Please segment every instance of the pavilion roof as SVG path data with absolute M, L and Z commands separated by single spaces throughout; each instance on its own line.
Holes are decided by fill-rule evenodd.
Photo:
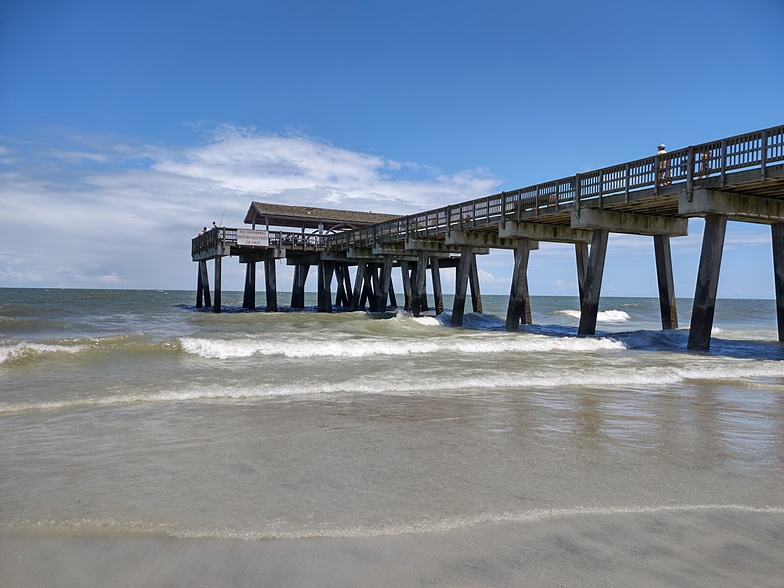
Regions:
M 253 201 L 243 221 L 247 224 L 257 224 L 273 227 L 292 227 L 310 229 L 317 229 L 320 225 L 326 230 L 343 228 L 347 229 L 370 225 L 396 218 L 402 215 L 352 211 L 304 206 L 292 206 L 258 202 Z

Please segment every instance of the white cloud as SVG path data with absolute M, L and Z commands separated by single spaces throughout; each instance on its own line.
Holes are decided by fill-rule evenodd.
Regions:
M 423 166 L 356 152 L 302 135 L 273 135 L 227 126 L 219 127 L 202 145 L 178 147 L 151 146 L 123 137 L 54 130 L 47 141 L 0 138 L 0 197 L 4 205 L 4 230 L 0 239 L 0 286 L 117 287 L 142 288 L 191 288 L 195 271 L 189 255 L 189 241 L 202 226 L 221 219 L 228 226 L 239 226 L 252 200 L 407 214 L 491 193 L 498 183 L 484 171 L 469 170 L 450 175 Z
M 499 182 L 482 170 L 462 171 L 453 175 L 445 175 L 421 165 L 399 162 L 338 147 L 301 135 L 282 136 L 258 134 L 246 129 L 225 126 L 217 130 L 209 144 L 169 152 L 161 155 L 152 166 L 154 170 L 186 178 L 211 181 L 224 188 L 251 194 L 253 198 L 273 200 L 278 203 L 335 206 L 381 212 L 410 213 L 480 196 L 492 192 Z

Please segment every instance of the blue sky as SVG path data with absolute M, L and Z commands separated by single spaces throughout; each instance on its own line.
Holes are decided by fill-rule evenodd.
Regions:
M 672 149 L 784 123 L 784 1 L 772 0 L 622 2 L 404 1 L 219 1 L 5 0 L 0 7 L 0 197 L 3 227 L 0 239 L 0 287 L 80 287 L 194 289 L 197 271 L 189 256 L 190 240 L 201 226 L 222 219 L 226 226 L 240 226 L 251 200 L 407 214 L 651 155 L 660 141 Z M 728 297 L 773 297 L 769 227 L 730 223 L 718 295 Z M 602 294 L 657 296 L 651 238 L 611 235 Z M 544 244 L 532 255 L 528 282 L 534 295 L 576 294 L 574 256 L 571 246 Z M 702 225 L 691 220 L 689 236 L 673 240 L 676 294 L 693 296 Z M 508 294 L 512 254 L 501 251 L 479 259 L 483 292 Z M 224 263 L 224 289 L 242 289 L 242 267 L 233 259 Z M 290 269 L 279 266 L 278 287 L 288 288 Z

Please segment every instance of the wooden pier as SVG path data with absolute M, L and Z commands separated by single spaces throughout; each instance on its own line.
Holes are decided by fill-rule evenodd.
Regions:
M 196 307 L 209 306 L 220 312 L 220 263 L 223 256 L 239 256 L 240 262 L 247 264 L 244 307 L 255 308 L 255 263 L 265 261 L 267 310 L 277 310 L 274 259 L 284 259 L 295 268 L 291 307 L 303 308 L 305 278 L 311 265 L 318 268 L 318 311 L 332 312 L 332 280 L 337 280 L 336 305 L 355 310 L 368 306 L 373 312 L 397 305 L 391 281 L 392 267 L 401 268 L 405 299 L 404 308 L 417 315 L 428 308 L 425 273 L 430 269 L 436 313 L 442 310 L 440 267 L 457 267 L 452 325 L 462 325 L 468 287 L 471 291 L 474 312 L 482 312 L 476 257 L 496 247 L 514 250 L 514 268 L 506 324 L 511 331 L 532 321 L 527 279 L 528 258 L 540 241 L 574 243 L 581 310 L 579 334 L 594 335 L 609 232 L 652 236 L 654 249 L 663 329 L 678 328 L 669 239 L 687 234 L 689 217 L 706 219 L 688 342 L 689 349 L 709 349 L 727 220 L 771 225 L 779 341 L 784 341 L 784 125 L 723 139 L 408 216 L 398 216 L 253 203 L 244 221 L 253 229 L 215 228 L 192 240 L 192 258 L 199 263 Z M 215 260 L 215 300 L 210 301 L 206 260 Z M 353 289 L 347 268 L 356 266 Z

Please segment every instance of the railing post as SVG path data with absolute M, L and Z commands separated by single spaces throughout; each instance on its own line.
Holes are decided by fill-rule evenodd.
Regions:
M 690 203 L 693 198 L 693 184 L 695 165 L 695 151 L 694 146 L 689 146 L 688 150 L 687 177 L 687 199 Z
M 539 218 L 539 209 L 540 203 L 539 201 L 540 187 L 539 185 L 536 186 L 535 199 L 535 218 Z
M 660 168 L 661 164 L 659 155 L 657 154 L 654 158 L 653 174 L 654 178 L 654 198 L 658 198 L 659 187 L 661 174 L 661 170 Z
M 630 164 L 626 162 L 625 167 L 625 193 L 624 204 L 628 204 L 629 199 L 630 183 Z
M 721 188 L 725 187 L 726 175 L 727 151 L 727 143 L 726 139 L 721 141 L 721 171 L 720 169 L 721 177 Z
M 604 175 L 602 171 L 599 171 L 599 209 L 601 209 L 603 204 L 603 185 Z
M 767 149 L 767 143 L 768 135 L 767 130 L 763 130 L 762 133 L 761 158 L 760 157 L 761 165 L 761 176 L 762 182 L 766 180 Z
M 579 173 L 575 175 L 575 193 L 574 200 L 575 210 L 575 214 L 579 219 L 580 215 L 580 175 Z
M 501 198 L 501 228 L 505 228 L 506 214 L 506 195 L 505 191 L 502 191 Z

